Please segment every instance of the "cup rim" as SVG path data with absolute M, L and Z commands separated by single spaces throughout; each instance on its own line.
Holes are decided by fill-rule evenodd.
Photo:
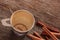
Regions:
M 35 19 L 31 12 L 30 12 L 27 10 L 18 10 L 14 12 L 13 12 L 12 16 L 11 14 L 10 22 L 12 26 L 13 29 L 18 32 L 27 32 L 31 30 L 34 26 L 35 22 Z M 21 31 L 18 29 L 14 27 L 13 28 L 12 21 L 13 16 L 16 12 L 20 12 L 18 11 L 25 11 L 31 15 L 32 16 L 34 21 L 31 28 L 25 31 Z

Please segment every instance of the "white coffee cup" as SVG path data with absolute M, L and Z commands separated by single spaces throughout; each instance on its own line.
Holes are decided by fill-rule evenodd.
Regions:
M 7 18 L 2 20 L 1 22 L 2 22 L 2 24 L 3 26 L 9 26 L 13 28 L 14 33 L 18 34 L 20 36 L 26 34 L 29 31 L 34 27 L 34 24 L 35 24 L 35 19 L 34 16 L 28 11 L 27 10 L 18 10 L 12 13 L 11 18 Z M 22 31 L 14 27 L 14 23 L 12 22 L 17 21 L 15 23 L 18 23 L 18 22 L 23 23 L 24 25 L 26 24 L 26 26 L 30 26 L 31 25 L 31 27 L 28 29 L 24 31 Z M 7 23 L 7 21 L 10 21 L 10 24 Z M 15 17 L 16 19 L 13 20 L 13 18 Z M 13 16 L 19 14 L 18 16 Z M 28 24 L 31 23 L 32 20 L 32 24 Z M 25 12 L 25 13 L 22 12 Z M 25 15 L 27 15 L 25 16 Z M 24 14 L 24 15 L 23 14 Z M 19 15 L 20 15 L 20 16 Z M 19 17 L 18 17 L 19 16 Z M 17 17 L 17 18 L 16 17 Z M 20 18 L 20 19 L 19 19 Z M 17 19 L 18 19 L 18 20 Z M 26 21 L 27 20 L 27 21 Z

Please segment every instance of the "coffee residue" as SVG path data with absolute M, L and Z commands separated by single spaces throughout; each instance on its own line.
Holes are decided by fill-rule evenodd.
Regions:
M 20 24 L 16 24 L 14 27 L 22 31 L 24 31 L 28 30 L 27 26 L 23 24 L 19 23 Z

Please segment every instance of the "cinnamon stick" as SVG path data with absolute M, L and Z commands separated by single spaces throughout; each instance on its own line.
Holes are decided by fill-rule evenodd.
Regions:
M 40 38 L 43 39 L 36 31 L 34 31 L 34 35 L 35 35 Z
M 60 30 L 58 28 L 52 27 L 51 27 L 40 21 L 38 21 L 38 24 L 40 24 L 40 26 L 43 26 L 41 27 L 46 26 L 50 31 L 60 33 Z
M 54 40 L 58 40 L 58 38 L 53 34 L 45 27 L 45 26 L 41 28 Z
M 60 33 L 50 32 L 55 35 L 59 35 L 60 37 Z

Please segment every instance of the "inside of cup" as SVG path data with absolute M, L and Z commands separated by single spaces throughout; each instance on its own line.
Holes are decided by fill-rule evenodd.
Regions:
M 21 31 L 28 30 L 27 26 L 21 23 L 19 23 L 15 25 L 13 26 Z
M 26 31 L 32 28 L 33 25 L 35 21 L 33 15 L 29 12 L 25 10 L 19 10 L 15 12 L 14 12 L 11 17 L 11 23 L 13 26 L 15 28 L 21 31 Z M 17 24 L 18 24 L 18 25 L 17 26 Z

